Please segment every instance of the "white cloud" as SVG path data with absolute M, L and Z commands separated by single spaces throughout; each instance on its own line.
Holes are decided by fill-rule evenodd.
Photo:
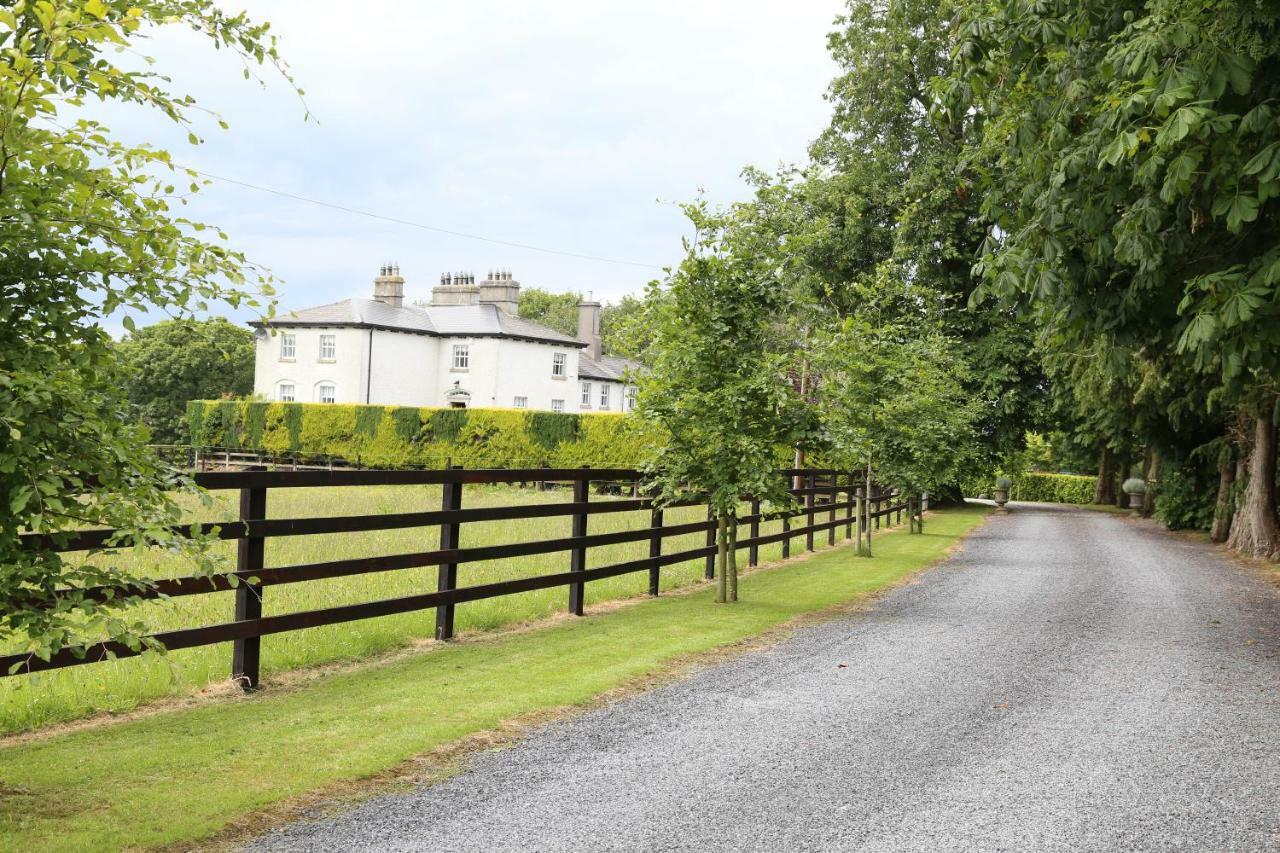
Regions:
M 303 123 L 301 105 L 282 83 L 264 90 L 243 82 L 236 63 L 187 32 L 163 32 L 144 48 L 175 81 L 232 123 L 228 133 L 210 124 L 198 149 L 156 117 L 114 112 L 108 119 L 120 132 L 169 146 L 177 160 L 245 181 L 440 227 L 574 252 L 665 265 L 677 258 L 685 223 L 673 204 L 704 188 L 717 201 L 742 197 L 741 167 L 798 161 L 829 115 L 821 94 L 836 70 L 825 53 L 825 36 L 841 6 L 838 0 L 700 0 L 605 3 L 579 0 L 534 4 L 476 0 L 466 3 L 272 0 L 250 4 L 250 16 L 270 20 L 317 121 Z M 344 214 L 228 185 L 215 185 L 190 206 L 197 217 L 224 226 L 237 244 L 284 279 L 281 307 L 297 307 L 365 293 L 379 263 L 396 259 L 417 295 L 424 295 L 442 270 L 512 267 L 522 282 L 558 289 L 590 289 L 609 299 L 638 290 L 658 272 L 494 246 Z

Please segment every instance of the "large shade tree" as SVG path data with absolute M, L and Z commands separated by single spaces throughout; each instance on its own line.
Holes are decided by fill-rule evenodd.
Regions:
M 819 276 L 832 309 L 845 314 L 859 310 L 860 286 L 871 279 L 882 264 L 892 264 L 896 278 L 913 283 L 913 292 L 930 301 L 960 362 L 955 374 L 979 412 L 970 446 L 981 451 L 985 468 L 1022 448 L 1026 431 L 1040 428 L 1047 394 L 1032 324 L 1005 305 L 987 304 L 971 309 L 967 302 L 978 282 L 970 268 L 987 229 L 977 188 L 980 177 L 965 162 L 966 147 L 981 133 L 980 115 L 941 112 L 931 81 L 952 71 L 954 2 L 850 0 L 828 46 L 841 71 L 828 89 L 834 118 L 811 147 L 811 165 L 796 186 L 795 203 L 805 209 L 816 233 L 804 250 L 809 265 Z
M 83 561 L 67 561 L 50 549 L 70 527 L 120 527 L 121 543 L 160 542 L 171 550 L 201 557 L 199 545 L 166 531 L 181 515 L 169 491 L 183 484 L 146 449 L 146 432 L 129 414 L 125 377 L 104 323 L 107 316 L 157 310 L 184 317 L 217 301 L 246 306 L 267 287 L 267 278 L 226 245 L 221 234 L 175 214 L 175 206 L 196 181 L 159 149 L 120 143 L 92 113 L 105 100 L 152 109 L 185 127 L 196 106 L 192 98 L 166 90 L 167 80 L 142 62 L 134 49 L 144 30 L 168 26 L 189 27 L 243 61 L 246 75 L 259 64 L 280 65 L 268 28 L 206 0 L 66 0 L 24 2 L 0 5 L 0 506 L 0 629 L 9 647 L 41 656 L 108 636 L 138 646 L 142 628 L 123 614 L 128 592 L 148 583 L 93 555 Z M 87 596 L 90 587 L 104 587 L 108 594 Z
M 187 401 L 246 395 L 252 392 L 254 372 L 254 341 L 252 332 L 218 317 L 210 320 L 184 320 L 166 321 L 137 329 L 116 345 L 123 368 L 129 403 L 137 418 L 148 427 L 152 444 L 188 443 L 186 409 Z
M 1280 385 L 1280 36 L 1275 5 L 1233 0 L 1209 3 L 1196 0 L 1048 3 L 1019 0 L 963 3 L 956 52 L 960 67 L 939 88 L 949 116 L 983 116 L 985 132 L 970 161 L 982 176 L 983 211 L 992 222 L 978 268 L 984 279 L 983 294 L 1032 306 L 1039 322 L 1073 345 L 1105 336 L 1111 345 L 1145 353 L 1154 363 L 1168 351 L 1216 381 L 1209 403 L 1245 415 L 1253 426 L 1249 484 L 1232 527 L 1230 544 L 1252 554 L 1280 555 L 1275 499 L 1275 411 Z

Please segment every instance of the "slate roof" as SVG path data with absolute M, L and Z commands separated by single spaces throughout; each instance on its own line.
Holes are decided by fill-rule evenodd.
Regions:
M 506 314 L 491 304 L 419 307 L 415 306 L 394 307 L 373 299 L 353 298 L 326 305 L 282 313 L 268 321 L 268 325 L 280 327 L 356 326 L 436 336 L 505 337 L 554 343 L 583 348 L 588 345 L 577 339 L 524 319 Z
M 620 382 L 625 381 L 628 374 L 640 373 L 644 367 L 640 362 L 616 356 L 603 355 L 598 359 L 591 359 L 584 353 L 580 353 L 578 361 L 578 374 L 580 379 L 588 379 L 607 380 Z

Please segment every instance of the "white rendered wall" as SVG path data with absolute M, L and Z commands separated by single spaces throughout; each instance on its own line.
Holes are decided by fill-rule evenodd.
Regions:
M 605 412 L 620 413 L 628 411 L 625 405 L 627 389 L 634 387 L 625 383 L 610 380 L 593 379 L 582 379 L 576 384 L 577 392 L 577 400 L 581 403 L 581 382 L 591 382 L 590 406 L 579 406 L 579 410 L 583 412 Z M 600 405 L 601 385 L 608 385 L 610 389 L 609 405 L 606 409 Z
M 292 360 L 280 359 L 281 330 L 270 336 L 258 336 L 256 343 L 254 393 L 278 401 L 281 381 L 294 384 L 296 402 L 318 402 L 317 387 L 323 382 L 334 383 L 337 403 L 447 407 L 445 393 L 457 382 L 471 394 L 471 408 L 512 408 L 517 396 L 527 397 L 529 410 L 552 410 L 552 399 L 565 400 L 564 412 L 580 412 L 580 387 L 578 379 L 578 347 L 492 337 L 434 337 L 373 329 L 372 368 L 369 372 L 370 330 L 356 327 L 293 328 L 288 331 L 295 336 L 296 354 Z M 319 360 L 320 334 L 334 334 L 337 350 L 332 363 Z M 469 349 L 469 367 L 465 370 L 453 370 L 453 344 L 466 343 Z M 610 411 L 622 411 L 624 386 L 612 382 Z M 552 377 L 554 353 L 563 353 L 567 359 L 564 379 Z M 585 411 L 598 411 L 598 382 L 593 382 L 593 406 Z M 372 380 L 366 392 L 366 377 Z
M 334 327 L 330 328 L 295 328 L 277 331 L 272 335 L 261 334 L 256 337 L 254 393 L 272 401 L 279 400 L 279 385 L 285 381 L 295 386 L 295 401 L 300 402 L 318 402 L 318 386 L 327 381 L 335 386 L 336 403 L 364 402 L 363 387 L 367 333 L 357 328 Z M 334 335 L 336 347 L 333 361 L 320 361 L 320 338 L 322 334 Z M 280 358 L 281 336 L 286 333 L 295 335 L 295 357 L 289 360 Z
M 436 390 L 439 367 L 437 339 L 428 336 L 380 330 L 373 330 L 373 338 L 371 382 L 368 402 L 374 405 L 423 406 L 438 406 Z M 365 346 L 367 351 L 369 330 L 358 330 L 365 338 Z M 366 402 L 365 397 L 361 397 L 357 402 Z
M 448 406 L 444 394 L 457 382 L 471 394 L 469 405 L 476 408 L 513 408 L 517 396 L 527 397 L 529 410 L 551 410 L 552 399 L 564 399 L 566 412 L 578 412 L 576 375 L 578 348 L 503 338 L 479 338 L 450 337 L 438 339 L 439 374 L 436 380 L 438 395 L 431 405 Z M 464 343 L 469 347 L 469 367 L 463 371 L 453 368 L 453 345 Z M 552 378 L 554 352 L 566 355 L 566 377 L 562 379 Z

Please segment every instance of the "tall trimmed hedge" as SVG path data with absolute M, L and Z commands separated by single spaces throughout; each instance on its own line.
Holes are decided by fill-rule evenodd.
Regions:
M 620 414 L 574 414 L 508 409 L 461 409 L 394 407 L 221 400 L 189 402 L 187 414 L 191 443 L 198 446 L 337 457 L 375 467 L 437 466 L 450 462 L 468 467 L 613 466 L 630 467 L 641 463 L 650 440 L 640 419 Z
M 1080 504 L 1091 504 L 1097 477 L 1078 475 L 1032 472 L 1027 472 L 1011 478 L 1013 482 L 1009 499 L 1016 501 Z M 989 496 L 994 492 L 995 475 L 967 480 L 963 485 L 964 494 L 972 498 L 984 493 Z
M 1021 501 L 1080 504 L 1090 504 L 1093 498 L 1096 484 L 1096 477 L 1064 474 L 1028 472 L 1015 477 L 1010 494 L 1010 500 Z

